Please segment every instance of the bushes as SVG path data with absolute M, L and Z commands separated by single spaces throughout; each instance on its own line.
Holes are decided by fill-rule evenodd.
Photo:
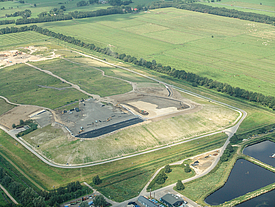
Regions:
M 185 187 L 180 179 L 179 181 L 178 179 L 176 186 L 176 190 L 184 190 L 185 188 Z
M 234 149 L 231 144 L 228 144 L 228 145 L 220 159 L 221 162 L 224 162 L 228 161 L 228 160 L 233 153 L 234 151 Z

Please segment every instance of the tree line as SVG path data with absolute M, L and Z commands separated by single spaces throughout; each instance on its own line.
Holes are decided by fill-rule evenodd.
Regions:
M 175 8 L 189 10 L 199 12 L 211 14 L 221 16 L 236 18 L 244 20 L 246 20 L 263 23 L 275 25 L 275 17 L 272 17 L 267 15 L 254 13 L 250 12 L 246 12 L 240 11 L 233 9 L 222 8 L 218 7 L 214 7 L 206 5 L 200 4 L 180 4 L 174 7 L 177 7 Z
M 137 5 L 137 11 L 162 8 L 173 7 L 180 9 L 212 14 L 222 16 L 242 19 L 251 21 L 258 22 L 275 25 L 275 17 L 271 17 L 263 14 L 258 14 L 250 12 L 244 12 L 233 9 L 228 9 L 224 8 L 216 7 L 195 3 L 198 0 L 187 0 L 179 2 L 167 1 L 153 2 L 150 6 L 145 6 Z M 102 9 L 94 11 L 75 11 L 65 15 L 62 11 L 66 11 L 65 7 L 59 9 L 55 8 L 58 11 L 53 11 L 52 15 L 46 12 L 41 13 L 38 18 L 28 18 L 17 19 L 15 23 L 17 25 L 36 23 L 46 22 L 59 21 L 70 20 L 74 18 L 86 18 L 105 15 L 118 14 L 128 13 L 132 12 L 131 6 L 124 6 L 133 2 L 131 0 L 127 1 L 117 1 L 115 0 L 113 4 L 111 0 L 111 3 L 116 7 L 110 7 L 106 9 Z M 79 2 L 82 6 L 95 3 L 97 2 L 94 0 L 90 0 L 88 1 L 81 1 Z M 3 24 L 14 24 L 14 19 L 9 21 L 0 21 Z M 17 12 L 10 15 L 18 15 L 23 12 Z M 27 13 L 28 16 L 31 13 Z
M 70 20 L 74 18 L 76 19 L 83 18 L 93 17 L 100 16 L 115 14 L 120 14 L 124 13 L 124 10 L 122 8 L 118 7 L 110 7 L 106 9 L 102 9 L 94 11 L 75 11 L 65 15 L 61 13 L 62 14 L 56 15 L 48 15 L 48 13 L 46 12 L 41 13 L 39 16 L 39 18 L 27 18 L 29 19 L 23 18 L 17 19 L 15 23 L 17 25 L 28 24 L 35 23 L 48 22 L 59 21 Z
M 83 187 L 78 181 L 67 184 L 67 186 L 48 191 L 35 190 L 31 187 L 23 184 L 12 176 L 8 174 L 8 172 L 4 168 L 0 167 L 0 182 L 9 192 L 20 204 L 19 206 L 30 207 L 35 207 L 58 206 L 62 203 L 69 200 L 80 197 L 91 191 L 87 186 Z
M 23 11 L 18 11 L 11 14 L 7 14 L 4 16 L 9 17 L 13 17 L 22 16 L 22 18 L 25 18 L 30 17 L 32 12 L 30 11 L 32 10 L 27 9 Z
M 18 32 L 31 31 L 35 31 L 44 35 L 50 36 L 75 45 L 102 53 L 133 64 L 137 65 L 165 74 L 169 76 L 180 80 L 184 80 L 190 83 L 193 87 L 202 86 L 206 88 L 215 90 L 219 92 L 228 94 L 228 95 L 252 102 L 257 103 L 275 110 L 275 96 L 266 96 L 261 93 L 246 90 L 238 87 L 234 87 L 227 83 L 224 83 L 204 77 L 198 75 L 191 72 L 187 72 L 184 70 L 178 70 L 169 66 L 164 66 L 160 63 L 158 63 L 154 60 L 148 61 L 142 58 L 138 59 L 134 56 L 123 54 L 118 54 L 117 52 L 113 52 L 109 47 L 103 48 L 98 47 L 93 44 L 87 43 L 73 37 L 53 32 L 47 29 L 44 29 L 35 25 L 29 26 L 31 27 L 26 26 L 17 28 L 18 27 L 8 27 L 0 29 L 0 34 L 14 33 Z

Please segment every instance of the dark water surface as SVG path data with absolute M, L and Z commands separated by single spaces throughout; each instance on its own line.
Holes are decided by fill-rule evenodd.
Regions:
M 275 167 L 275 158 L 270 157 L 271 155 L 275 153 L 275 143 L 270 141 L 264 141 L 247 147 L 243 150 L 243 154 L 247 155 L 259 160 L 260 161 L 272 166 Z
M 235 206 L 240 207 L 275 207 L 275 190 L 274 190 L 267 193 L 261 195 L 245 202 Z
M 275 182 L 275 173 L 271 172 L 250 162 L 243 159 L 236 160 L 236 162 L 229 176 L 227 181 L 224 186 L 210 195 L 205 199 L 205 202 L 212 205 L 218 205 L 225 202 L 233 199 L 240 196 L 268 185 Z

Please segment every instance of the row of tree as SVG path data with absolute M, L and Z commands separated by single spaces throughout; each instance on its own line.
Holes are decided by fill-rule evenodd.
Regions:
M 120 0 L 109 0 L 108 3 L 113 6 L 130 5 L 128 4 L 133 3 L 132 0 L 128 0 L 124 1 Z
M 171 2 L 155 2 L 157 3 L 152 3 L 149 7 L 149 9 L 163 8 L 168 7 L 175 7 L 175 8 L 205 13 L 222 16 L 236 18 L 246 20 L 263 23 L 275 25 L 275 17 L 270 16 L 262 14 L 260 14 L 249 12 L 245 12 L 233 9 L 229 9 L 222 7 L 214 7 L 202 4 L 196 3 L 176 2 L 177 3 Z M 196 2 L 196 0 L 190 0 L 190 2 Z
M 99 4 L 101 2 L 98 0 L 90 0 L 86 1 L 82 0 L 84 1 L 80 1 L 77 3 L 77 7 L 86 6 L 90 5 L 91 4 L 95 4 L 95 3 Z
M 13 24 L 15 23 L 15 20 L 1 20 L 0 23 L 0 25 Z
M 60 187 L 54 190 L 48 191 L 50 192 L 44 191 L 36 191 L 31 187 L 24 185 L 16 180 L 11 176 L 7 172 L 4 168 L 0 167 L 0 182 L 9 192 L 22 206 L 35 207 L 56 206 L 64 202 L 86 194 L 91 191 L 88 187 L 83 187 L 78 181 L 70 183 L 65 187 Z
M 231 144 L 228 144 L 226 149 L 225 150 L 223 154 L 220 158 L 221 163 L 222 162 L 224 162 L 228 161 L 228 160 L 233 153 L 234 153 L 234 149 Z
M 203 86 L 209 89 L 213 89 L 219 92 L 225 93 L 231 96 L 257 103 L 275 110 L 275 96 L 266 96 L 260 93 L 249 91 L 238 87 L 234 87 L 227 83 L 222 83 L 218 81 L 215 81 L 206 77 L 202 77 L 198 75 L 191 72 L 187 72 L 184 70 L 178 70 L 169 66 L 164 66 L 160 63 L 158 63 L 154 60 L 148 61 L 142 58 L 138 59 L 130 55 L 122 54 L 118 54 L 117 52 L 113 52 L 109 47 L 101 48 L 94 45 L 95 44 L 86 43 L 73 37 L 53 32 L 47 29 L 44 29 L 35 25 L 29 27 L 25 26 L 20 28 L 14 27 L 8 28 L 8 27 L 0 29 L 0 34 L 4 34 L 11 33 L 27 31 L 35 31 L 42 34 L 56 38 L 75 45 L 102 53 L 122 60 L 126 62 L 132 63 L 158 72 L 166 74 L 172 77 L 180 80 L 184 80 L 190 82 L 192 86 Z
M 32 12 L 30 11 L 32 10 L 27 9 L 23 11 L 18 11 L 14 13 L 10 14 L 7 14 L 4 16 L 9 17 L 13 17 L 22 16 L 22 18 L 25 18 L 30 17 Z
M 43 12 L 39 14 L 39 18 L 31 18 L 25 19 L 27 18 L 17 19 L 15 23 L 17 25 L 36 23 L 47 22 L 59 21 L 70 20 L 74 18 L 78 19 L 79 18 L 83 18 L 101 16 L 115 14 L 120 14 L 124 13 L 124 10 L 122 8 L 118 7 L 109 7 L 111 8 L 97 10 L 95 11 L 85 11 L 81 12 L 77 11 L 71 12 L 68 14 L 64 15 L 63 12 L 59 13 L 56 12 L 64 11 L 62 9 L 56 10 L 58 11 L 53 11 L 54 13 L 54 15 L 51 14 L 51 11 L 50 13 L 46 12 Z

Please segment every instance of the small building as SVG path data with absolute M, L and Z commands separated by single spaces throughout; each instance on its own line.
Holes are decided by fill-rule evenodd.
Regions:
M 145 197 L 143 196 L 139 196 L 138 201 L 140 203 L 144 206 L 147 207 L 160 207 Z
M 165 195 L 159 200 L 169 207 L 175 207 L 180 206 L 187 203 L 186 201 L 185 201 L 180 197 L 173 194 L 167 194 Z

